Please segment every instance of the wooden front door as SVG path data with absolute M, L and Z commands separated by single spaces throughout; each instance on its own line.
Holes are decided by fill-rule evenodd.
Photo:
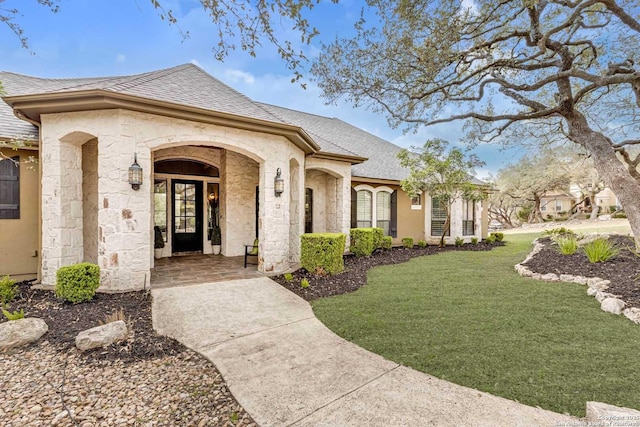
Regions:
M 172 227 L 172 252 L 180 252 L 203 251 L 203 209 L 202 182 L 197 181 L 173 180 L 172 185 L 173 222 Z

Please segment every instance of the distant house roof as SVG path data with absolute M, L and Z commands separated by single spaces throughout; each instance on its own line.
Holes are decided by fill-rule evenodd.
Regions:
M 175 67 L 136 75 L 111 77 L 56 79 L 32 77 L 9 72 L 0 72 L 0 81 L 5 92 L 4 97 L 10 99 L 32 95 L 65 95 L 74 96 L 80 93 L 111 93 L 144 100 L 150 100 L 207 111 L 258 120 L 267 123 L 292 126 L 301 129 L 303 134 L 310 137 L 318 155 L 335 155 L 352 162 L 352 173 L 353 177 L 399 181 L 407 177 L 408 170 L 400 166 L 397 154 L 401 148 L 385 140 L 336 118 L 325 117 L 254 101 L 210 75 L 200 68 L 192 64 L 185 64 Z M 0 102 L 0 139 L 23 138 L 37 139 L 37 127 L 17 118 L 9 105 Z M 482 181 L 474 179 L 474 183 L 482 185 Z
M 567 192 L 562 190 L 551 190 L 546 192 L 540 197 L 545 198 L 570 198 L 572 199 L 576 197 Z

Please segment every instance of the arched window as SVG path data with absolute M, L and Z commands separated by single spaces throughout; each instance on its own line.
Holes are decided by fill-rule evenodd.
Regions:
M 376 193 L 376 227 L 384 229 L 384 236 L 390 235 L 391 205 L 391 193 L 384 191 L 380 191 Z
M 357 227 L 359 228 L 372 227 L 372 192 L 367 190 L 361 190 L 357 192 Z

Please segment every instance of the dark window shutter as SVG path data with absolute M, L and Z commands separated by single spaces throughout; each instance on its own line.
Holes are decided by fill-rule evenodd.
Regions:
M 351 190 L 351 228 L 357 228 L 357 194 L 356 190 L 352 187 Z
M 19 178 L 20 174 L 19 157 L 11 158 L 0 161 L 0 219 L 20 219 L 20 183 Z
M 398 191 L 394 190 L 391 195 L 391 201 L 390 224 L 390 233 L 391 237 L 397 237 L 397 199 Z

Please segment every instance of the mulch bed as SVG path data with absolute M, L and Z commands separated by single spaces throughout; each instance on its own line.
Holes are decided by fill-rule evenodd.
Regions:
M 620 249 L 619 254 L 607 262 L 590 263 L 585 255 L 580 250 L 572 255 L 561 255 L 550 238 L 544 238 L 539 241 L 545 245 L 543 249 L 525 264 L 532 272 L 544 274 L 548 273 L 576 275 L 587 277 L 598 277 L 612 281 L 606 292 L 620 296 L 626 303 L 628 307 L 640 307 L 640 256 L 634 253 L 635 243 L 630 236 L 612 235 L 608 238 Z
M 453 246 L 446 246 L 442 248 L 435 246 L 428 246 L 424 248 L 417 247 L 412 248 L 396 247 L 389 250 L 377 250 L 369 257 L 357 257 L 349 254 L 344 257 L 345 271 L 335 275 L 318 275 L 308 272 L 304 269 L 300 269 L 292 273 L 294 278 L 288 282 L 282 274 L 271 278 L 282 286 L 308 301 L 323 297 L 338 295 L 355 291 L 366 284 L 368 270 L 377 266 L 403 263 L 413 258 L 428 255 L 435 255 L 443 252 L 454 251 L 488 251 L 494 247 L 504 245 L 502 242 L 491 245 L 480 241 L 477 245 L 467 244 L 459 247 Z M 301 280 L 306 278 L 311 285 L 307 288 L 302 288 L 300 284 Z
M 83 357 L 105 360 L 133 361 L 177 354 L 187 349 L 175 340 L 157 335 L 153 329 L 151 317 L 151 296 L 149 291 L 132 292 L 115 294 L 96 293 L 93 300 L 79 304 L 71 304 L 57 299 L 54 292 L 35 289 L 31 288 L 28 282 L 19 283 L 19 294 L 10 306 L 10 311 L 24 309 L 25 317 L 33 317 L 42 318 L 47 324 L 50 330 L 41 338 L 63 351 L 75 346 L 75 337 L 79 332 L 107 322 L 107 317 L 122 309 L 129 333 L 129 339 L 108 346 L 83 352 Z M 0 322 L 6 321 L 3 315 Z

